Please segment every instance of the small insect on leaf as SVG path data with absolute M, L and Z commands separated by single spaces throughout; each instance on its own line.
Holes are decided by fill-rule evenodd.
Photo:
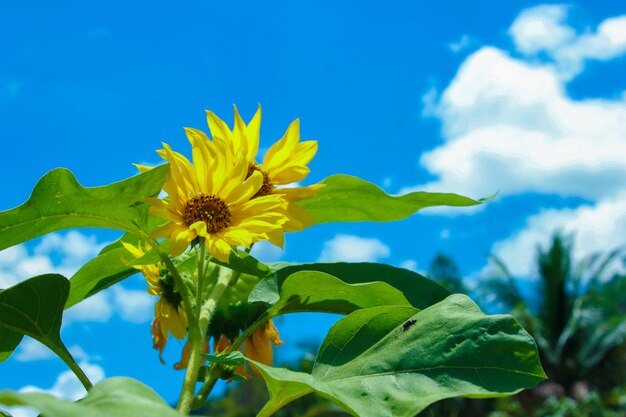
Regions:
M 408 320 L 404 323 L 403 322 L 402 328 L 403 326 L 403 332 L 405 332 L 416 323 L 416 319 L 412 319 Z

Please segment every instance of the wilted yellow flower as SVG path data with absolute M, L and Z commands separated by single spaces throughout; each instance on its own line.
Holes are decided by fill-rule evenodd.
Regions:
M 284 195 L 288 202 L 286 210 L 290 220 L 284 226 L 285 231 L 298 231 L 314 224 L 313 218 L 306 210 L 295 203 L 300 200 L 314 195 L 323 185 L 319 184 L 303 187 L 292 185 L 306 178 L 310 171 L 307 165 L 313 158 L 317 151 L 317 141 L 308 141 L 300 142 L 299 119 L 291 123 L 283 137 L 269 148 L 265 155 L 261 164 L 256 161 L 260 139 L 261 109 L 260 105 L 251 122 L 246 125 L 235 108 L 235 122 L 232 132 L 227 124 L 212 112 L 207 111 L 208 124 L 214 139 L 219 138 L 226 139 L 231 145 L 234 151 L 243 153 L 248 163 L 248 176 L 259 171 L 263 177 L 263 184 L 254 197 L 259 197 L 272 194 Z
M 184 347 L 181 356 L 181 360 L 174 365 L 174 369 L 179 370 L 186 369 L 189 363 L 191 351 L 191 345 L 188 339 Z M 209 348 L 208 341 L 205 341 L 204 353 L 208 353 Z M 207 360 L 203 357 L 199 357 L 200 365 L 201 367 Z
M 153 233 L 155 237 L 170 238 L 170 250 L 173 256 L 180 255 L 196 237 L 202 237 L 210 255 L 222 261 L 227 261 L 231 251 L 231 246 L 241 246 L 249 248 L 253 243 L 262 240 L 268 240 L 281 247 L 283 243 L 283 225 L 287 220 L 284 208 L 286 201 L 282 195 L 268 195 L 252 199 L 263 185 L 263 176 L 260 172 L 249 176 L 247 162 L 241 152 L 235 153 L 226 141 L 217 139 L 211 142 L 202 132 L 192 129 L 185 129 L 192 148 L 193 165 L 185 156 L 173 151 L 167 144 L 157 153 L 170 164 L 170 171 L 162 189 L 169 195 L 165 200 L 150 199 L 151 213 L 171 221 Z
M 153 348 L 159 350 L 159 357 L 163 364 L 162 354 L 170 333 L 176 338 L 180 340 L 185 338 L 188 324 L 187 317 L 182 301 L 181 295 L 175 290 L 173 280 L 167 276 L 162 277 L 160 272 L 162 268 L 161 263 L 155 264 L 133 266 L 134 268 L 140 270 L 144 275 L 149 286 L 147 290 L 150 294 L 160 297 L 155 304 L 154 313 L 154 319 L 152 325 Z M 122 244 L 134 258 L 140 258 L 146 254 L 140 243 L 136 246 L 122 241 Z
M 244 341 L 244 348 L 245 356 L 260 363 L 271 366 L 273 361 L 273 350 L 272 345 L 277 346 L 284 344 L 284 342 L 280 340 L 280 335 L 272 320 L 270 320 L 254 332 L 249 338 Z M 251 367 L 255 373 L 259 374 L 258 370 L 252 364 Z

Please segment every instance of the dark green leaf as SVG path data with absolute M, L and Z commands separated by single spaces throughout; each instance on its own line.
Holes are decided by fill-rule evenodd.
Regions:
M 37 340 L 49 348 L 65 361 L 75 363 L 60 339 L 60 330 L 63 310 L 69 290 L 69 281 L 63 276 L 56 274 L 47 274 L 31 278 L 0 292 L 0 338 L 13 337 L 12 335 L 6 336 L 6 332 L 22 334 L 27 335 Z
M 258 277 L 265 277 L 271 274 L 271 271 L 269 267 L 258 260 L 248 253 L 233 248 L 230 255 L 228 262 L 223 262 L 213 258 L 210 260 L 219 265 L 224 266 L 241 273 Z
M 68 308 L 85 299 L 113 285 L 138 272 L 139 271 L 123 261 L 125 258 L 128 262 L 133 258 L 124 247 L 119 247 L 100 254 L 79 269 L 71 278 L 70 282 L 71 286 L 68 299 L 65 308 Z
M 47 417 L 181 417 L 182 415 L 172 408 L 150 388 L 135 380 L 129 378 L 118 377 L 105 380 L 95 386 L 84 399 L 79 402 L 66 401 L 45 393 L 18 393 L 11 391 L 0 391 L 0 403 L 11 406 L 30 406 L 40 411 Z
M 0 362 L 2 362 L 8 358 L 13 352 L 17 347 L 23 338 L 22 334 L 5 329 L 0 329 Z
M 284 280 L 276 281 L 276 286 L 268 285 L 273 279 L 267 279 L 261 284 L 254 288 L 248 300 L 250 302 L 263 302 L 273 305 L 267 312 L 270 317 L 297 312 L 322 312 L 346 314 L 360 308 L 366 308 L 381 305 L 401 305 L 410 306 L 410 304 L 399 290 L 383 282 L 378 282 L 355 284 L 349 284 L 331 275 L 316 271 L 299 271 L 287 276 Z
M 414 192 L 400 196 L 391 196 L 375 185 L 359 178 L 341 174 L 326 178 L 322 183 L 326 185 L 315 196 L 300 201 L 299 204 L 312 214 L 316 223 L 363 221 L 396 221 L 406 218 L 423 208 L 435 206 L 471 206 L 481 204 L 488 201 L 493 197 L 477 200 L 455 194 L 443 193 Z
M 533 340 L 510 315 L 485 316 L 467 296 L 454 295 L 418 313 L 410 307 L 386 306 L 358 310 L 342 319 L 332 328 L 322 346 L 311 374 L 270 367 L 254 362 L 266 381 L 270 394 L 270 400 L 259 414 L 260 417 L 268 416 L 289 402 L 313 392 L 331 400 L 355 416 L 380 416 L 413 417 L 430 404 L 445 398 L 460 396 L 479 398 L 509 395 L 533 386 L 545 378 Z
M 279 281 L 283 281 L 286 277 L 298 271 L 307 270 L 324 272 L 334 276 L 349 284 L 353 284 L 380 281 L 385 282 L 400 290 L 411 304 L 420 309 L 426 308 L 446 298 L 450 293 L 439 284 L 412 271 L 383 264 L 369 263 L 316 263 L 310 264 L 289 265 L 275 271 Z
M 242 353 L 238 351 L 235 351 L 216 355 L 204 354 L 201 355 L 212 362 L 230 366 L 244 366 L 244 357 Z
M 93 227 L 110 228 L 127 231 L 135 231 L 143 228 L 140 222 L 145 222 L 147 213 L 146 205 L 140 202 L 145 198 L 157 195 L 160 190 L 169 166 L 163 165 L 144 173 L 110 185 L 91 188 L 81 186 L 71 172 L 61 168 L 53 170 L 42 177 L 35 187 L 29 199 L 22 206 L 0 213 L 0 250 L 51 232 L 76 227 Z

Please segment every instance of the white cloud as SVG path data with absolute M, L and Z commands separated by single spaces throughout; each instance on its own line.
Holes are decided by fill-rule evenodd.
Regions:
M 116 308 L 122 319 L 132 323 L 144 323 L 151 320 L 153 313 L 153 306 L 156 299 L 145 290 L 129 290 L 119 285 L 112 287 Z
M 86 321 L 99 322 L 106 322 L 112 317 L 114 310 L 109 291 L 102 291 L 82 301 L 66 310 L 63 316 L 63 324 L 68 325 L 74 322 L 82 322 Z
M 340 234 L 325 243 L 319 261 L 324 262 L 342 261 L 345 262 L 375 262 L 390 255 L 390 251 L 389 247 L 379 240 L 374 238 L 364 238 L 357 236 Z
M 51 359 L 55 357 L 54 353 L 48 348 L 39 342 L 29 337 L 25 336 L 23 340 L 20 344 L 14 358 L 19 361 L 24 361 L 22 362 L 31 361 L 44 360 Z
M 510 57 L 506 52 L 490 47 L 485 47 L 468 57 L 439 100 L 436 112 L 443 125 L 444 144 L 422 155 L 421 162 L 437 179 L 430 183 L 404 189 L 403 192 L 418 189 L 455 192 L 478 197 L 500 190 L 501 196 L 530 192 L 576 196 L 594 200 L 611 196 L 626 188 L 626 135 L 626 102 L 622 99 L 597 99 L 575 100 L 567 95 L 562 81 L 550 67 L 537 65 Z
M 436 178 L 429 183 L 407 188 L 401 192 L 418 190 L 454 192 L 479 198 L 500 191 L 499 199 L 526 193 L 580 197 L 587 202 L 584 206 L 566 210 L 546 209 L 529 218 L 523 228 L 493 247 L 494 252 L 504 258 L 515 274 L 530 275 L 537 243 L 545 244 L 553 230 L 576 231 L 577 258 L 595 251 L 607 251 L 625 242 L 626 224 L 623 213 L 626 206 L 626 92 L 611 98 L 574 99 L 567 93 L 567 82 L 582 71 L 589 60 L 607 61 L 626 54 L 626 15 L 605 19 L 595 28 L 577 30 L 567 23 L 569 8 L 565 6 L 538 6 L 521 12 L 508 31 L 521 55 L 514 58 L 509 52 L 487 45 L 467 57 L 449 85 L 438 95 L 430 91 L 423 97 L 425 114 L 441 119 L 444 143 L 421 156 L 421 164 Z M 438 213 L 472 213 L 486 206 L 467 210 L 426 210 Z M 616 86 L 618 93 L 626 88 L 626 84 Z
M 41 392 L 50 394 L 57 397 L 72 401 L 75 401 L 85 396 L 86 392 L 84 388 L 72 371 L 68 370 L 58 375 L 57 379 L 52 387 L 48 389 L 44 389 L 34 386 L 26 386 L 19 390 L 19 392 L 27 393 L 30 392 Z M 79 365 L 93 384 L 100 382 L 105 378 L 105 371 L 99 366 L 86 361 L 82 361 Z M 39 413 L 30 408 L 24 407 L 9 407 L 8 411 L 15 417 L 35 417 Z
M 510 28 L 509 33 L 517 47 L 518 50 L 526 54 L 534 54 L 543 51 L 553 51 L 567 43 L 571 42 L 576 35 L 574 29 L 566 25 L 567 11 L 567 7 L 563 5 L 541 5 L 523 11 L 516 19 Z
M 23 341 L 19 345 L 18 349 L 13 357 L 19 361 L 25 362 L 45 360 L 52 359 L 56 357 L 52 351 L 39 342 L 27 336 L 25 336 Z M 88 362 L 93 358 L 89 355 L 78 345 L 74 345 L 68 348 L 75 360 Z
M 266 263 L 279 261 L 284 255 L 284 250 L 272 244 L 267 241 L 261 241 L 256 243 L 255 243 L 250 253 L 253 256 L 261 261 Z
M 46 273 L 59 273 L 69 278 L 86 262 L 97 255 L 106 244 L 98 242 L 96 236 L 86 236 L 76 231 L 70 231 L 65 234 L 54 233 L 44 236 L 30 253 L 25 245 L 19 245 L 0 251 L 0 288 L 7 288 L 30 277 Z M 97 293 L 67 310 L 62 318 L 64 326 L 77 322 L 107 322 L 117 312 L 124 320 L 134 323 L 142 323 L 149 321 L 152 311 L 153 297 L 143 290 L 129 290 L 117 285 L 111 289 Z M 34 360 L 45 353 L 31 341 L 22 345 L 20 353 L 16 354 L 17 359 L 28 360 Z
M 418 265 L 416 261 L 414 260 L 404 260 L 400 265 L 400 267 L 406 269 L 416 272 L 417 270 Z
M 471 43 L 471 39 L 468 35 L 464 35 L 456 41 L 448 44 L 449 49 L 454 53 L 457 53 L 467 48 Z
M 606 61 L 622 55 L 626 52 L 626 15 L 609 18 L 601 22 L 595 30 L 587 28 L 583 33 L 577 34 L 575 30 L 566 23 L 568 15 L 569 7 L 562 5 L 542 5 L 528 9 L 521 13 L 512 25 L 509 32 L 518 50 L 524 54 L 532 56 L 543 52 L 548 58 L 548 62 L 553 63 L 558 74 L 565 79 L 570 79 L 580 73 L 584 68 L 585 61 L 590 60 Z
M 0 288 L 5 288 L 28 278 L 45 273 L 59 273 L 70 278 L 82 265 L 95 256 L 108 243 L 98 243 L 95 236 L 86 236 L 76 231 L 70 231 L 65 234 L 53 233 L 44 236 L 30 253 L 23 243 L 0 251 Z
M 527 277 L 534 275 L 535 258 L 538 245 L 544 248 L 550 235 L 557 230 L 567 235 L 572 233 L 575 238 L 574 247 L 574 258 L 580 259 L 593 253 L 614 249 L 626 245 L 626 196 L 622 195 L 611 199 L 604 200 L 594 205 L 585 205 L 572 209 L 559 210 L 555 209 L 547 209 L 528 218 L 525 227 L 509 238 L 495 244 L 493 250 L 494 254 L 505 260 L 510 270 L 514 275 Z

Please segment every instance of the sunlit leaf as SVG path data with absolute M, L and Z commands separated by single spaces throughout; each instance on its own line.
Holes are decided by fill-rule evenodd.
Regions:
M 100 187 L 86 188 L 81 186 L 70 171 L 60 168 L 49 172 L 40 179 L 28 200 L 22 206 L 0 213 L 0 250 L 29 240 L 48 233 L 69 228 L 84 227 L 110 228 L 127 231 L 135 231 L 142 228 L 141 222 L 146 221 L 146 204 L 141 202 L 144 198 L 157 195 L 160 190 L 169 166 L 163 165 L 144 173 L 116 183 Z
M 487 316 L 466 296 L 454 295 L 420 312 L 410 307 L 386 306 L 357 310 L 339 321 L 331 330 L 322 345 L 311 374 L 270 367 L 254 362 L 266 381 L 271 398 L 258 416 L 269 416 L 286 404 L 309 393 L 315 393 L 329 399 L 355 416 L 379 416 L 412 417 L 432 403 L 445 398 L 460 396 L 477 398 L 509 395 L 533 386 L 545 378 L 533 340 L 510 315 Z
M 221 265 L 233 270 L 241 273 L 258 277 L 264 277 L 270 275 L 271 271 L 269 267 L 258 260 L 248 253 L 234 248 L 232 249 L 228 262 L 219 261 L 218 259 L 212 258 L 211 261 L 219 265 Z
M 266 279 L 254 288 L 248 300 L 250 302 L 263 302 L 271 305 L 268 313 L 270 317 L 295 312 L 322 312 L 346 314 L 360 308 L 365 308 L 382 305 L 398 305 L 411 306 L 401 291 L 383 282 L 348 284 L 336 277 L 319 271 L 299 271 L 287 276 L 284 280 Z
M 302 200 L 298 203 L 312 214 L 316 223 L 363 221 L 370 221 L 383 222 L 400 220 L 408 217 L 423 208 L 435 206 L 472 206 L 488 202 L 491 198 L 476 200 L 455 194 L 445 193 L 414 192 L 399 196 L 391 196 L 375 185 L 357 177 L 340 174 L 328 177 L 321 183 L 326 184 L 315 196 Z
M 424 277 L 416 272 L 383 264 L 371 263 L 341 263 L 321 263 L 288 265 L 276 270 L 276 274 L 279 281 L 298 271 L 307 270 L 324 272 L 334 276 L 349 284 L 353 284 L 382 281 L 400 290 L 409 302 L 415 307 L 423 309 L 444 299 L 451 293 L 434 281 Z
M 87 396 L 79 402 L 66 401 L 44 393 L 19 393 L 11 391 L 0 391 L 0 403 L 10 406 L 30 406 L 39 411 L 47 417 L 181 417 L 182 415 L 172 408 L 151 389 L 138 381 L 129 378 L 118 377 L 105 380 L 93 387 Z

